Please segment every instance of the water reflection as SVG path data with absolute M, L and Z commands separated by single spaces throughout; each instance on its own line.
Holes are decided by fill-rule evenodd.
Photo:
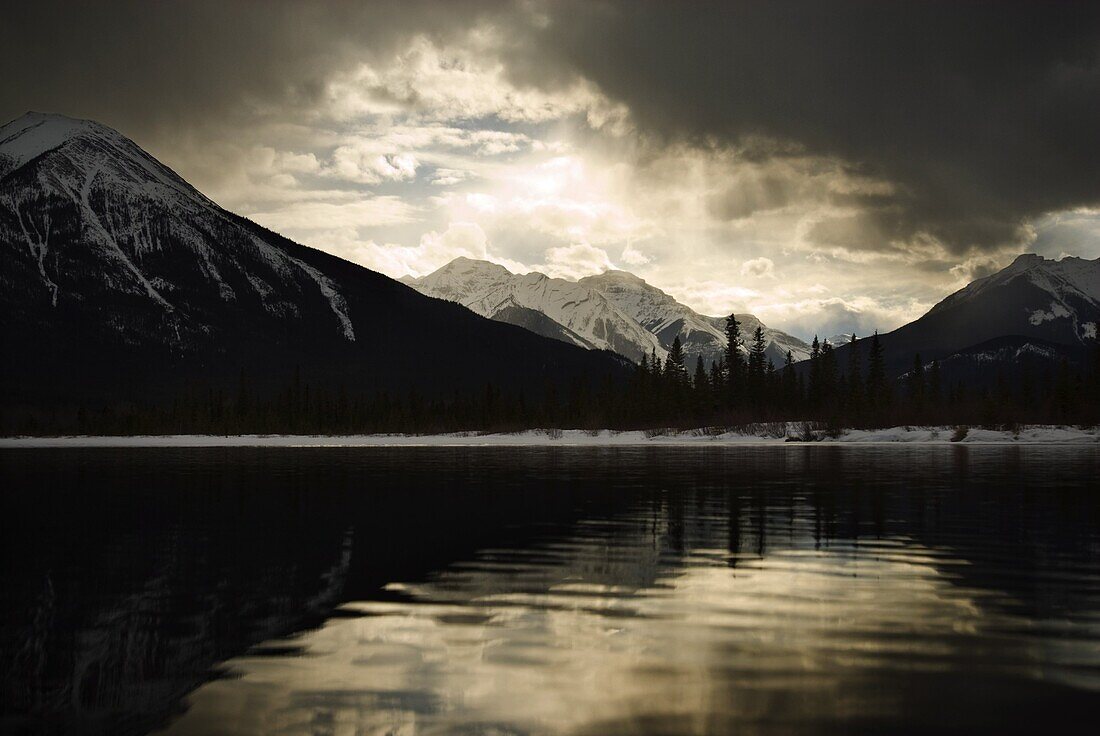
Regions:
M 5 604 L 4 662 L 16 663 L 5 676 L 5 713 L 32 713 L 60 728 L 138 732 L 165 725 L 170 733 L 726 733 L 1034 730 L 1037 718 L 1064 731 L 1083 730 L 1100 702 L 1100 542 L 1095 451 L 787 448 L 701 451 L 673 448 L 600 450 L 360 451 L 232 451 L 196 459 L 194 453 L 135 460 L 103 484 L 89 455 L 43 465 L 26 456 L 5 465 L 21 488 L 41 491 L 4 504 L 40 522 L 47 565 L 23 548 Z M 68 504 L 75 489 L 95 496 L 78 523 Z M 14 607 L 39 582 L 33 617 L 21 618 Z M 96 522 L 123 526 L 100 537 L 88 530 L 89 513 Z M 64 478 L 71 485 L 58 493 L 44 487 Z

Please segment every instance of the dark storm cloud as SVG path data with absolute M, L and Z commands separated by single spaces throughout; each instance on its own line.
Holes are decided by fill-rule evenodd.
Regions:
M 0 116 L 6 120 L 33 109 L 98 119 L 135 136 L 163 131 L 188 131 L 261 109 L 276 117 L 292 108 L 306 108 L 322 93 L 331 74 L 360 60 L 383 57 L 401 49 L 411 33 L 426 33 L 441 37 L 478 19 L 484 10 L 501 6 L 500 2 L 465 0 L 443 3 L 420 0 L 316 3 L 275 0 L 231 2 L 227 0 L 58 2 L 50 0 L 9 3 L 0 20 Z
M 716 195 L 711 196 L 707 202 L 707 210 L 719 219 L 734 220 L 747 217 L 757 212 L 765 211 L 785 206 L 795 199 L 796 191 L 790 180 L 775 175 L 764 175 L 749 183 L 741 182 Z
M 548 84 L 573 72 L 593 80 L 609 95 L 626 103 L 641 128 L 663 137 L 736 144 L 761 136 L 800 144 L 808 154 L 838 157 L 863 174 L 884 178 L 898 186 L 887 203 L 877 196 L 865 203 L 861 223 L 845 220 L 821 225 L 820 237 L 858 246 L 856 230 L 866 238 L 907 239 L 923 232 L 956 249 L 1004 244 L 1020 238 L 1022 222 L 1043 212 L 1100 201 L 1100 2 L 749 2 L 743 3 L 585 2 L 549 4 L 550 22 L 517 42 L 512 72 L 527 80 Z
M 19 2 L 4 10 L 0 34 L 0 119 L 37 108 L 96 118 L 136 136 L 191 133 L 205 126 L 245 124 L 258 110 L 276 119 L 310 107 L 339 69 L 402 50 L 413 32 L 444 40 L 484 19 L 504 30 L 506 64 L 513 79 L 522 84 L 561 88 L 582 76 L 628 107 L 637 127 L 652 140 L 739 147 L 754 161 L 791 155 L 835 158 L 854 173 L 891 183 L 892 194 L 844 195 L 861 213 L 819 223 L 811 238 L 851 248 L 882 248 L 887 242 L 934 238 L 957 251 L 1018 242 L 1025 222 L 1045 212 L 1100 202 L 1100 2 L 708 2 L 377 2 L 363 3 L 221 2 Z M 735 192 L 708 203 L 716 216 L 730 218 L 788 203 L 788 191 L 766 183 L 749 197 Z

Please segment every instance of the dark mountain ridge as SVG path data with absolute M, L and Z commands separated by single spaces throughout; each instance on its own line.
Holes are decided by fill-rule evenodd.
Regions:
M 1086 359 L 1100 323 L 1100 261 L 1068 257 L 1056 261 L 1025 253 L 1000 272 L 974 282 L 943 299 L 919 319 L 880 336 L 888 376 L 899 377 L 911 369 L 916 355 L 926 364 L 938 360 L 948 379 L 988 384 L 996 380 L 999 371 L 1018 372 L 1018 358 L 1026 353 L 1058 365 L 1063 359 L 1076 367 Z M 866 367 L 871 341 L 863 338 L 855 343 L 837 346 L 837 362 L 842 369 L 849 364 L 849 351 L 858 350 L 861 364 Z M 989 342 L 1000 340 L 1013 344 L 1014 350 L 989 350 Z M 973 356 L 986 353 L 986 359 L 976 362 Z M 1019 353 L 1028 344 L 1034 349 Z

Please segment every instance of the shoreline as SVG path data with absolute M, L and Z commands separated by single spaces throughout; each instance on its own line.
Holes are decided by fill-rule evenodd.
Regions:
M 555 447 L 678 446 L 874 445 L 878 446 L 903 445 L 937 446 L 956 445 L 1100 446 L 1100 429 L 1046 425 L 1022 426 L 1018 432 L 972 428 L 960 441 L 952 441 L 954 427 L 898 427 L 875 430 L 844 430 L 837 438 L 821 437 L 812 441 L 791 440 L 773 433 L 756 434 L 736 432 L 708 433 L 704 430 L 669 431 L 665 432 L 643 431 L 530 430 L 514 433 L 488 433 L 464 432 L 428 435 L 381 434 L 357 435 L 169 435 L 22 437 L 0 438 L 0 449 L 39 448 L 122 448 L 289 447 Z M 796 433 L 792 423 L 788 435 Z

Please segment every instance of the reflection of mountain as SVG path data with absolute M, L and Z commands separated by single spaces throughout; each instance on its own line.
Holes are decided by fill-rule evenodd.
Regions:
M 486 506 L 472 513 L 469 497 L 452 492 L 451 484 L 461 485 L 462 470 L 430 477 L 385 461 L 386 452 L 373 454 L 369 470 L 334 461 L 334 456 L 293 457 L 295 451 L 234 453 L 228 464 L 218 451 L 198 458 L 172 452 L 40 455 L 6 455 L 0 463 L 0 487 L 20 492 L 0 494 L 0 536 L 4 544 L 4 585 L 0 600 L 0 732 L 5 718 L 33 718 L 53 732 L 144 733 L 178 712 L 180 700 L 199 684 L 219 675 L 217 664 L 263 641 L 322 623 L 342 600 L 376 594 L 380 585 L 393 577 L 412 578 L 479 544 L 485 537 L 534 514 L 547 519 L 569 504 L 567 494 L 533 509 L 522 506 L 520 496 L 489 489 L 480 497 Z
M 307 731 L 316 718 L 378 726 L 520 728 L 532 716 L 594 732 L 639 731 L 637 718 L 652 716 L 672 732 L 686 712 L 710 712 L 725 727 L 756 706 L 773 715 L 790 702 L 795 721 L 836 713 L 836 683 L 844 682 L 844 701 L 872 713 L 905 705 L 918 723 L 967 710 L 966 697 L 1011 719 L 1039 693 L 1058 697 L 1070 712 L 1082 702 L 1066 683 L 1096 675 L 1078 655 L 1074 666 L 1044 621 L 1078 620 L 1096 605 L 1088 577 L 1100 554 L 1100 503 L 1087 485 L 1100 468 L 1088 452 L 1044 448 L 1041 458 L 1022 448 L 927 450 L 778 447 L 761 449 L 351 449 L 5 453 L 0 468 L 0 507 L 0 534 L 5 546 L 5 585 L 0 602 L 0 712 L 49 716 L 56 729 L 136 734 L 191 710 L 172 726 L 178 733 L 205 733 L 238 704 L 241 733 L 270 733 L 272 707 L 288 732 Z M 927 677 L 913 663 L 949 669 L 973 663 L 1004 675 L 997 687 L 977 676 Z M 344 600 L 369 616 L 291 639 L 286 634 L 316 627 Z M 227 660 L 250 648 L 253 656 L 225 664 L 254 677 L 213 681 Z M 1043 673 L 1042 683 L 1003 671 Z M 501 692 L 531 694 L 530 699 L 499 700 Z M 666 696 L 690 681 L 682 699 Z

